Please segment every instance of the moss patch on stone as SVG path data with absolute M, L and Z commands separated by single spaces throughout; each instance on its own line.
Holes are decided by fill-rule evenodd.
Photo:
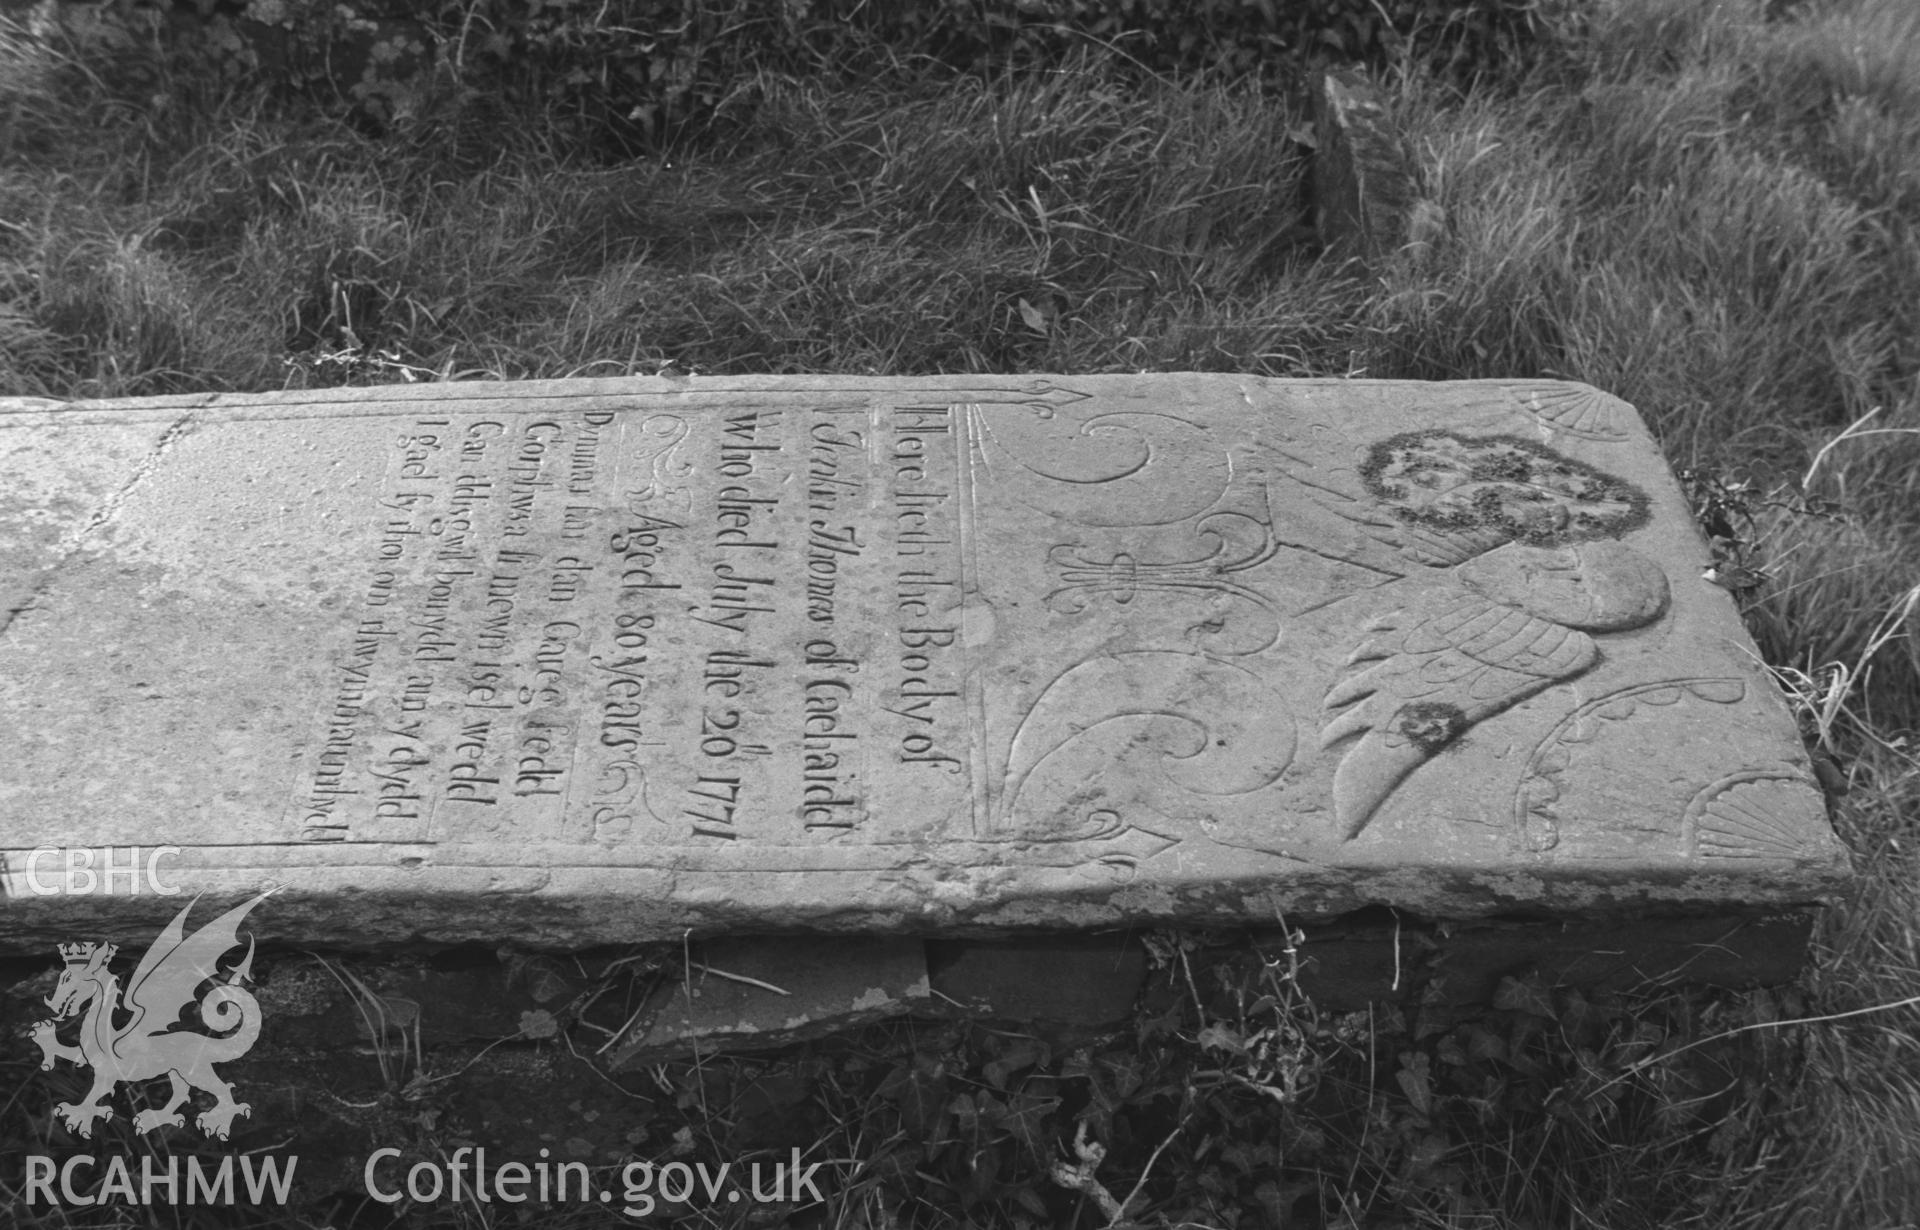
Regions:
M 1466 729 L 1469 723 L 1463 711 L 1455 705 L 1440 702 L 1419 702 L 1406 705 L 1399 712 L 1394 727 L 1400 735 L 1429 755 L 1435 754 L 1452 742 Z

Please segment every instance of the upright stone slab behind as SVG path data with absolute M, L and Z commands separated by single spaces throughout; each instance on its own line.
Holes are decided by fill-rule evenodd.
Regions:
M 564 945 L 727 931 L 1016 928 L 1163 919 L 1306 919 L 1380 902 L 1438 916 L 1791 905 L 1834 891 L 1845 866 L 1793 727 L 1723 592 L 1700 578 L 1707 553 L 1635 411 L 1586 386 L 1534 381 L 1434 384 L 1170 375 L 1127 377 L 645 379 L 439 386 L 32 406 L 0 414 L 0 547 L 8 615 L 0 653 L 0 833 L 10 866 L 5 942 L 38 944 L 88 926 L 147 936 L 179 906 L 114 878 L 114 896 L 36 895 L 25 874 L 32 849 L 176 845 L 159 870 L 185 891 L 237 894 L 279 881 L 276 930 L 313 941 L 486 936 Z M 59 885 L 61 860 L 42 855 L 37 880 Z
M 1438 237 L 1444 225 L 1444 211 L 1424 196 L 1421 167 L 1406 139 L 1390 122 L 1385 105 L 1372 85 L 1355 71 L 1345 70 L 1323 75 L 1314 102 L 1317 150 L 1312 164 L 1315 210 L 1322 242 L 1333 252 L 1376 267 L 1409 244 L 1419 251 Z

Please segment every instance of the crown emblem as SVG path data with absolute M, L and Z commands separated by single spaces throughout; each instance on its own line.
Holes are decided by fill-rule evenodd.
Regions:
M 117 951 L 117 946 L 112 944 L 100 945 L 93 942 L 74 943 L 58 945 L 58 951 L 64 962 L 70 966 L 90 963 L 96 951 L 104 947 L 105 952 L 102 961 L 110 961 Z

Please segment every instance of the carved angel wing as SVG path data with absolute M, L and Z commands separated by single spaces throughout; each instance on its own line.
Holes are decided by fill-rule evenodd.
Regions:
M 275 890 L 270 888 L 201 927 L 189 937 L 184 935 L 186 918 L 199 899 L 197 895 L 176 916 L 148 948 L 128 982 L 122 1002 L 134 1015 L 122 1034 L 129 1036 L 164 1028 L 175 1020 L 182 1008 L 192 1001 L 198 985 L 217 974 L 220 958 L 239 945 L 238 928 L 243 917 Z
M 1470 727 L 1555 684 L 1580 675 L 1597 661 L 1597 648 L 1585 634 L 1467 592 L 1447 588 L 1425 595 L 1414 607 L 1377 618 L 1366 626 L 1371 635 L 1347 657 L 1347 671 L 1325 696 L 1328 719 L 1321 733 L 1322 750 L 1351 741 L 1334 777 L 1335 818 L 1344 841 L 1358 835 L 1390 792 L 1410 773 Z

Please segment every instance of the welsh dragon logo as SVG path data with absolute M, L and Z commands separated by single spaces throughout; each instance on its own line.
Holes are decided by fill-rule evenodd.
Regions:
M 118 947 L 90 942 L 58 946 L 65 965 L 48 1005 L 56 1015 L 33 1026 L 29 1035 L 43 1050 L 42 1070 L 51 1070 L 59 1058 L 94 1070 L 93 1087 L 79 1103 L 59 1103 L 54 1111 L 73 1133 L 90 1139 L 96 1122 L 114 1115 L 106 1101 L 117 1084 L 168 1076 L 172 1089 L 165 1107 L 144 1110 L 133 1116 L 134 1129 L 145 1134 L 162 1125 L 185 1126 L 179 1109 L 195 1088 L 211 1094 L 216 1104 L 196 1117 L 197 1126 L 209 1137 L 227 1140 L 234 1117 L 251 1113 L 249 1104 L 235 1102 L 231 1087 L 212 1066 L 240 1057 L 252 1047 L 260 1032 L 261 1012 L 255 997 L 241 984 L 250 978 L 254 942 L 249 934 L 246 955 L 236 968 L 220 971 L 219 960 L 239 945 L 239 922 L 274 889 L 269 889 L 186 936 L 184 923 L 195 902 L 189 902 L 152 943 L 134 971 L 122 996 L 118 977 L 107 969 Z M 200 987 L 211 980 L 214 984 L 197 996 L 198 1016 L 213 1035 L 180 1029 L 183 1010 L 194 1004 Z M 81 1014 L 77 1047 L 59 1042 L 54 1034 L 61 1023 Z

